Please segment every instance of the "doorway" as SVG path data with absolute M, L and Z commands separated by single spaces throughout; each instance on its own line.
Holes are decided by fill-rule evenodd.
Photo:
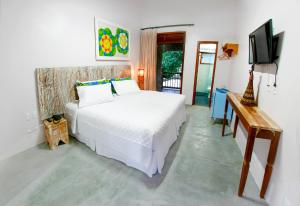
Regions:
M 157 87 L 157 91 L 173 93 L 182 93 L 183 68 L 184 64 L 185 34 L 186 36 L 185 32 L 168 32 L 164 33 L 158 33 L 157 36 L 157 77 L 156 81 Z
M 218 46 L 218 42 L 216 41 L 199 41 L 197 45 L 196 59 L 195 74 L 194 83 L 193 100 L 193 104 L 210 107 L 211 105 L 211 99 L 213 91 L 214 85 L 214 79 L 216 66 L 216 62 Z

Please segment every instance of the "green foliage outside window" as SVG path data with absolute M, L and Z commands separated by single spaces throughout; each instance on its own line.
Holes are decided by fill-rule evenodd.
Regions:
M 162 55 L 162 67 L 163 77 L 168 79 L 173 77 L 175 74 L 173 73 L 177 73 L 181 72 L 182 63 L 183 53 L 182 51 L 164 51 Z

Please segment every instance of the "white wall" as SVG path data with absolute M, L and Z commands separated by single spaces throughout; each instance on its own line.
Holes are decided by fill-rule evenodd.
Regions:
M 186 28 L 173 28 L 173 30 L 185 30 L 187 34 L 183 91 L 187 96 L 187 103 L 191 105 L 197 40 L 217 40 L 221 43 L 234 40 L 235 20 L 235 0 L 229 0 L 225 3 L 217 0 L 209 1 L 201 1 L 191 0 L 189 4 L 179 0 L 173 1 L 147 1 L 143 4 L 138 0 L 127 0 L 126 3 L 116 0 L 105 1 L 101 0 L 66 0 L 62 1 L 56 0 L 49 1 L 43 0 L 0 0 L 0 40 L 1 68 L 0 85 L 5 89 L 2 95 L 5 100 L 1 104 L 0 111 L 3 119 L 0 125 L 1 137 L 0 160 L 35 145 L 43 140 L 40 125 L 37 116 L 37 103 L 34 70 L 38 67 L 93 65 L 101 63 L 95 61 L 94 30 L 94 16 L 99 16 L 103 18 L 130 28 L 132 32 L 131 47 L 132 61 L 130 62 L 133 67 L 138 67 L 139 45 L 139 29 L 142 25 L 146 26 L 185 23 L 195 23 L 196 27 Z M 231 62 L 217 62 L 217 72 L 215 78 L 216 86 L 224 86 L 227 82 L 228 73 Z M 168 29 L 160 31 L 171 31 Z M 113 62 L 106 62 L 107 65 Z
M 238 41 L 240 45 L 240 50 L 238 55 L 234 62 L 230 75 L 231 82 L 229 80 L 230 89 L 237 92 L 243 92 L 247 84 L 249 67 L 248 63 L 248 37 L 249 33 L 272 17 L 273 21 L 274 33 L 284 31 L 285 33 L 282 51 L 279 66 L 277 88 L 267 86 L 268 78 L 272 86 L 274 81 L 274 76 L 263 73 L 255 73 L 255 85 L 257 85 L 260 75 L 262 78 L 259 99 L 259 106 L 275 120 L 283 129 L 283 134 L 281 138 L 280 143 L 271 181 L 268 190 L 266 198 L 270 205 L 275 206 L 296 206 L 300 205 L 299 193 L 300 185 L 300 171 L 299 152 L 300 148 L 299 133 L 296 136 L 296 126 L 299 116 L 299 109 L 295 106 L 299 106 L 299 95 L 298 86 L 300 74 L 299 51 L 299 38 L 300 34 L 299 23 L 300 16 L 299 12 L 300 4 L 298 0 L 263 0 L 241 0 L 239 3 L 239 21 L 237 29 Z M 259 187 L 263 178 L 264 169 L 266 162 L 267 152 L 269 145 L 268 141 L 259 140 L 255 142 L 254 153 L 251 165 L 251 171 Z M 244 151 L 246 142 L 244 129 L 238 128 L 237 140 L 243 152 Z
M 158 32 L 175 31 L 186 31 L 186 38 L 183 81 L 183 92 L 187 97 L 186 104 L 192 104 L 194 77 L 196 58 L 197 41 L 214 40 L 219 41 L 219 50 L 221 45 L 229 41 L 235 42 L 235 29 L 237 16 L 236 13 L 237 0 L 229 0 L 225 1 L 213 0 L 208 1 L 206 0 L 191 0 L 187 1 L 177 0 L 153 0 L 144 2 L 144 8 L 142 14 L 142 24 L 144 27 L 174 24 L 195 23 L 195 27 L 184 27 L 159 29 Z M 227 79 L 231 64 L 231 61 L 218 61 L 216 66 L 215 87 L 227 85 Z
M 129 0 L 125 3 L 117 0 L 66 0 L 62 1 L 58 0 L 28 0 L 24 1 L 20 0 L 0 0 L 0 33 L 1 37 L 0 56 L 1 60 L 0 83 L 2 90 L 0 112 L 1 116 L 0 133 L 1 144 L 0 145 L 0 159 L 4 158 L 35 145 L 43 140 L 40 130 L 40 123 L 37 117 L 37 105 L 35 79 L 34 72 L 36 67 L 71 66 L 81 66 L 103 64 L 95 61 L 94 16 L 98 16 L 126 27 L 132 30 L 131 46 L 132 66 L 137 66 L 139 54 L 139 45 L 140 5 L 139 0 Z M 106 62 L 106 64 L 117 64 L 112 62 Z
M 299 150 L 300 146 L 299 135 L 300 128 L 296 128 L 297 119 L 299 113 L 295 106 L 300 104 L 296 81 L 299 77 L 298 48 L 299 30 L 297 26 L 299 17 L 299 0 L 229 0 L 225 1 L 213 0 L 192 0 L 188 1 L 176 0 L 160 0 L 144 1 L 143 6 L 140 0 L 127 0 L 127 2 L 115 0 L 106 1 L 102 0 L 54 0 L 50 1 L 42 0 L 0 0 L 0 83 L 2 90 L 0 112 L 1 116 L 0 133 L 0 159 L 4 158 L 35 145 L 43 140 L 40 133 L 40 124 L 36 116 L 37 110 L 34 70 L 38 67 L 90 65 L 101 64 L 95 61 L 94 30 L 93 17 L 99 16 L 116 23 L 129 27 L 132 31 L 131 47 L 132 51 L 132 66 L 138 66 L 139 44 L 139 27 L 144 26 L 151 26 L 186 23 L 194 23 L 195 27 L 186 27 L 167 29 L 160 29 L 159 32 L 170 31 L 187 31 L 183 89 L 183 93 L 187 95 L 187 103 L 191 105 L 192 97 L 197 41 L 202 40 L 215 40 L 222 44 L 228 41 L 237 41 L 240 45 L 239 55 L 231 61 L 218 61 L 216 71 L 215 86 L 228 86 L 234 91 L 243 92 L 247 84 L 248 72 L 248 34 L 254 29 L 270 18 L 274 19 L 275 32 L 285 31 L 285 37 L 278 75 L 278 86 L 274 95 L 273 88 L 266 87 L 267 74 L 262 75 L 261 91 L 259 105 L 285 130 L 281 140 L 272 178 L 267 195 L 267 199 L 272 206 L 285 205 L 285 199 L 292 205 L 297 205 L 300 180 L 300 171 L 299 164 L 300 154 Z M 266 161 L 266 151 L 267 141 L 257 141 L 255 145 L 255 153 L 251 167 L 251 171 L 259 185 L 262 178 L 264 165 Z M 245 144 L 245 132 L 239 127 L 237 140 L 243 152 Z M 256 80 L 262 74 L 256 74 Z

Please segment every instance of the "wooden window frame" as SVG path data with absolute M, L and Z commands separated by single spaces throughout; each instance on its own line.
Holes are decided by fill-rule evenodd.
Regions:
M 185 51 L 186 33 L 185 31 L 180 31 L 178 32 L 162 32 L 157 34 L 157 45 L 166 44 L 182 43 L 183 44 L 183 48 L 182 65 L 181 77 L 180 88 L 180 94 L 182 94 L 182 90 L 184 71 L 184 63 Z

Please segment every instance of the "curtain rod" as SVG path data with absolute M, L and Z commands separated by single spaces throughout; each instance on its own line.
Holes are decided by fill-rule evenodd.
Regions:
M 169 25 L 159 26 L 149 27 L 141 28 L 141 30 L 153 29 L 160 28 L 174 27 L 189 26 L 194 26 L 194 24 L 177 24 L 173 25 Z

